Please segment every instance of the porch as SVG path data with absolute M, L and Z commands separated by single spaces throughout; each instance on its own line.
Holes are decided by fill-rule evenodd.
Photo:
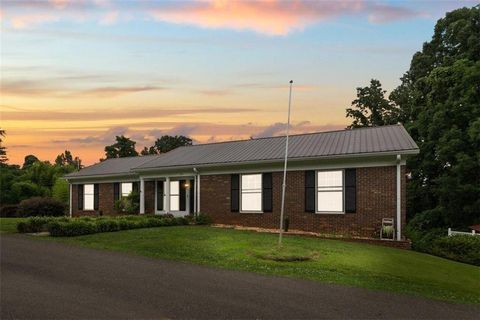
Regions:
M 153 202 L 153 214 L 171 214 L 178 217 L 191 214 L 195 214 L 199 212 L 199 178 L 195 175 L 188 176 L 160 176 L 156 177 L 140 178 L 140 214 L 145 214 L 146 210 L 146 204 L 148 201 Z M 147 199 L 146 194 L 146 182 L 150 182 L 150 186 L 153 182 L 154 196 Z M 152 207 L 152 203 L 148 203 L 148 207 Z

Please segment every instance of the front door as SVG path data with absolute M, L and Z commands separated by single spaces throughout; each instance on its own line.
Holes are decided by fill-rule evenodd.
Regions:
M 179 179 L 170 179 L 167 186 L 167 181 L 156 181 L 156 214 L 162 214 L 169 213 L 177 217 L 185 216 L 192 212 L 193 212 L 194 194 L 194 185 L 193 180 Z

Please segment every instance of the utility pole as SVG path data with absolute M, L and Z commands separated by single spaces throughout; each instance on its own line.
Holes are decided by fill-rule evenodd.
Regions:
M 282 193 L 281 209 L 280 220 L 279 238 L 278 243 L 280 247 L 282 244 L 283 229 L 284 217 L 285 198 L 286 182 L 286 176 L 288 156 L 289 136 L 290 119 L 291 103 L 292 92 L 293 80 L 290 80 L 289 94 L 288 111 L 288 118 L 286 130 L 286 142 L 285 149 L 284 170 L 283 174 Z

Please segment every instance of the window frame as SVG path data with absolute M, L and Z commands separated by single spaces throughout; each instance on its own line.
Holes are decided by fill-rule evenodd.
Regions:
M 84 184 L 83 187 L 83 211 L 91 211 L 95 210 L 95 185 L 93 184 Z M 87 194 L 89 196 L 91 196 L 91 207 L 89 206 L 87 206 L 87 201 L 86 203 L 87 198 Z M 86 193 L 86 186 L 91 186 L 92 193 Z
M 263 213 L 263 173 L 247 173 L 243 174 L 239 174 L 239 212 L 242 213 Z M 243 183 L 242 185 L 243 180 L 242 177 L 244 176 L 248 176 L 251 175 L 259 175 L 260 177 L 260 205 L 260 209 L 258 210 L 243 210 Z M 254 192 L 257 193 L 259 192 Z
M 133 191 L 133 182 L 122 182 L 120 183 L 119 192 L 119 197 L 120 199 L 124 197 L 126 197 L 132 193 Z M 130 184 L 131 188 L 131 190 L 129 194 L 125 195 L 124 196 L 123 187 L 124 184 Z
M 315 213 L 318 214 L 340 214 L 344 215 L 345 213 L 345 169 L 324 169 L 322 170 L 316 170 L 315 173 Z M 323 192 L 319 191 L 318 178 L 318 173 L 320 172 L 341 172 L 342 176 L 342 190 L 341 188 L 342 196 L 342 210 L 340 211 L 320 211 L 318 205 L 318 192 Z M 333 192 L 331 191 L 323 191 L 324 192 Z

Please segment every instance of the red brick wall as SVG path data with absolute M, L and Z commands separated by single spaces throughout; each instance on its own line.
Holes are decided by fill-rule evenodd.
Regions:
M 118 213 L 114 208 L 114 198 L 113 183 L 99 183 L 99 210 L 78 210 L 78 185 L 72 185 L 72 216 L 83 216 L 87 215 L 92 216 L 99 215 L 101 211 L 102 215 L 119 215 L 124 213 Z M 155 204 L 155 186 L 153 181 L 145 181 L 145 213 L 153 213 Z
M 377 238 L 382 218 L 396 218 L 396 166 L 388 167 L 357 168 L 357 213 L 337 214 L 319 214 L 305 212 L 304 193 L 304 171 L 294 171 L 288 172 L 285 205 L 285 214 L 290 218 L 290 228 L 299 230 L 323 233 L 327 234 Z M 278 228 L 280 212 L 281 196 L 282 172 L 274 172 L 273 177 L 273 212 L 257 213 L 242 213 L 230 211 L 230 175 L 214 175 L 201 177 L 201 211 L 211 216 L 215 223 L 267 228 Z M 405 168 L 402 166 L 402 221 L 404 226 L 406 217 L 405 176 Z

